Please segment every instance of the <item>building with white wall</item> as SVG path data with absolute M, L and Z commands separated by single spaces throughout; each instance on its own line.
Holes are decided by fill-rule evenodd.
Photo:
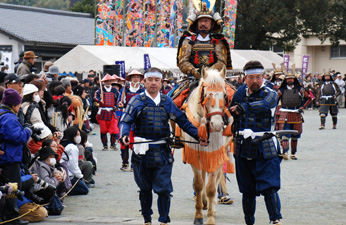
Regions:
M 39 58 L 36 61 L 35 67 L 40 71 L 45 61 L 54 61 L 66 53 L 79 44 L 94 44 L 94 26 L 95 22 L 89 13 L 79 13 L 25 6 L 0 3 L 0 13 L 1 17 L 0 22 L 0 61 L 9 66 L 9 72 L 13 72 L 14 61 L 18 59 L 21 51 L 34 51 Z
M 308 71 L 313 73 L 318 72 L 320 73 L 329 71 L 329 69 L 341 72 L 342 74 L 346 74 L 346 42 L 341 40 L 339 46 L 333 48 L 331 43 L 328 39 L 322 43 L 318 38 L 314 37 L 307 38 L 302 38 L 301 42 L 297 45 L 294 51 L 290 53 L 290 61 L 295 63 L 297 68 L 302 68 L 302 57 L 306 54 L 310 56 L 309 62 Z

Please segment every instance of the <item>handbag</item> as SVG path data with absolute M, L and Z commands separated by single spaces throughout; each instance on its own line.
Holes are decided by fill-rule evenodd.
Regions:
M 63 212 L 64 207 L 59 197 L 56 192 L 55 192 L 51 198 L 48 207 L 48 215 L 61 215 L 62 210 Z

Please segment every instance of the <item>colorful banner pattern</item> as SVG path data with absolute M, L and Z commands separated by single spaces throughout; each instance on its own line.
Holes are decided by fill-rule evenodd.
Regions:
M 97 6 L 98 13 L 96 19 L 96 45 L 114 45 L 114 24 L 113 24 L 115 12 L 114 9 L 114 5 L 111 1 L 107 1 L 99 0 Z
M 133 47 L 177 47 L 177 39 L 182 35 L 183 15 L 183 0 L 98 0 L 97 8 L 98 14 L 96 20 L 97 20 L 96 31 L 96 45 L 130 46 Z M 157 19 L 154 15 L 157 10 Z M 157 35 L 154 34 L 156 30 Z
M 224 17 L 223 20 L 224 22 L 223 33 L 225 36 L 228 42 L 229 42 L 230 48 L 234 48 L 235 32 L 236 26 L 237 6 L 237 1 L 235 0 L 226 0 L 225 3 Z
M 143 4 L 144 10 L 144 16 L 143 23 L 144 21 L 143 32 L 142 32 L 144 35 L 144 47 L 150 47 L 154 45 L 155 31 L 155 19 L 156 1 L 154 0 L 144 0 Z

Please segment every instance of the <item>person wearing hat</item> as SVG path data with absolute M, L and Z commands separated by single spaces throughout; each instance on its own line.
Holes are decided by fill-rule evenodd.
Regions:
M 127 74 L 125 78 L 127 82 L 124 87 L 120 90 L 120 95 L 118 99 L 118 107 L 121 109 L 125 109 L 128 103 L 134 96 L 139 95 L 139 94 L 144 92 L 144 88 L 140 83 L 140 82 L 143 78 L 143 74 L 136 70 L 134 70 Z M 129 168 L 129 148 L 133 146 L 125 146 L 121 143 L 120 143 L 122 162 L 122 167 L 119 169 L 126 172 Z M 130 137 L 132 140 L 133 136 L 133 130 L 130 134 Z
M 36 68 L 34 68 L 34 64 L 37 57 L 33 51 L 26 51 L 28 52 L 24 52 L 23 62 L 19 65 L 17 72 L 18 75 L 21 76 L 25 75 L 30 74 L 35 71 L 36 71 Z
M 38 152 L 39 157 L 35 160 L 33 164 L 30 168 L 29 171 L 34 174 L 38 174 L 36 175 L 42 180 L 51 185 L 56 189 L 61 182 L 62 184 L 63 178 L 61 174 L 55 174 L 56 167 L 55 166 L 57 162 L 58 154 L 50 147 L 46 146 L 46 147 L 40 149 Z M 42 204 L 43 203 L 49 202 L 49 200 L 54 192 L 51 192 L 52 188 L 47 191 L 47 189 L 38 191 L 34 193 L 41 197 L 43 198 Z
M 54 65 L 54 63 L 50 61 L 46 61 L 44 64 L 43 69 L 39 74 L 39 75 L 43 75 L 47 73 L 48 72 L 50 67 Z
M 277 68 L 275 64 L 273 62 L 272 64 L 274 69 L 273 74 L 273 75 L 270 80 L 270 82 L 268 82 L 266 86 L 276 91 L 278 90 L 283 80 L 282 78 L 284 78 L 283 73 L 283 65 L 281 68 Z
M 278 99 L 277 93 L 273 90 L 263 85 L 263 65 L 258 61 L 250 61 L 245 64 L 243 69 L 245 73 L 245 85 L 239 87 L 234 95 L 229 109 L 234 119 L 233 125 L 235 129 L 234 131 L 235 153 L 234 153 L 236 169 L 236 176 L 240 192 L 242 193 L 242 205 L 246 224 L 251 225 L 255 223 L 256 196 L 263 195 L 271 224 L 281 224 L 280 220 L 282 216 L 280 212 L 281 207 L 278 192 L 280 188 L 280 164 L 282 160 L 279 156 L 279 143 L 275 135 L 260 140 L 258 137 L 251 138 L 252 134 L 248 137 L 244 135 L 240 135 L 238 131 L 257 132 L 272 132 L 274 127 L 275 119 L 274 114 Z
M 182 105 L 189 92 L 187 89 L 192 88 L 190 85 L 191 80 L 199 80 L 201 76 L 201 69 L 203 66 L 221 71 L 223 68 L 232 69 L 232 65 L 229 45 L 224 36 L 220 33 L 223 21 L 218 13 L 214 13 L 212 8 L 208 9 L 206 3 L 204 1 L 200 10 L 198 5 L 197 8 L 197 13 L 188 17 L 187 21 L 189 24 L 188 31 L 185 31 L 179 41 L 177 59 L 177 64 L 181 72 L 187 75 L 187 77 L 172 94 L 172 97 L 179 108 Z
M 155 142 L 150 143 L 146 146 L 134 145 L 134 151 L 132 155 L 132 163 L 135 181 L 140 189 L 139 195 L 142 215 L 143 215 L 145 224 L 151 224 L 152 220 L 151 216 L 153 213 L 151 208 L 152 204 L 152 190 L 158 195 L 158 201 L 159 221 L 162 225 L 170 222 L 169 212 L 170 208 L 172 187 L 171 177 L 173 164 L 174 159 L 170 147 L 164 139 L 170 136 L 169 119 L 173 120 L 177 122 L 182 129 L 191 136 L 200 141 L 200 144 L 207 146 L 207 140 L 198 138 L 198 129 L 193 126 L 184 114 L 174 103 L 172 99 L 160 93 L 162 85 L 162 73 L 160 69 L 153 67 L 146 71 L 144 75 L 145 85 L 145 92 L 133 97 L 128 104 L 121 119 L 120 125 L 121 135 L 121 140 L 126 147 L 134 140 L 129 139 L 131 128 L 134 124 L 134 129 L 135 141 L 143 141 L 154 140 Z
M 114 80 L 114 78 L 108 74 L 100 81 L 104 83 L 104 86 L 101 85 L 100 89 L 96 91 L 94 100 L 99 104 L 99 109 L 96 117 L 98 122 L 100 126 L 100 133 L 101 141 L 103 145 L 103 151 L 108 151 L 108 142 L 107 133 L 109 133 L 111 141 L 110 150 L 118 150 L 116 146 L 116 142 L 118 138 L 119 131 L 118 126 L 118 122 L 115 111 L 116 104 L 118 100 L 119 93 L 116 88 L 111 86 L 111 85 Z
M 324 73 L 322 77 L 322 83 L 318 91 L 318 93 L 316 97 L 316 104 L 320 106 L 319 110 L 321 125 L 319 129 L 321 130 L 325 129 L 325 125 L 326 117 L 328 116 L 328 112 L 329 110 L 332 117 L 333 129 L 337 129 L 336 128 L 337 123 L 338 107 L 336 99 L 341 93 L 341 92 L 338 86 L 333 80 L 332 75 L 329 73 Z
M 341 94 L 337 96 L 336 101 L 337 99 L 338 105 L 338 107 L 344 107 L 344 101 L 345 85 L 345 81 L 342 80 L 342 75 L 338 72 L 336 76 L 335 82 L 338 86 L 340 90 Z
M 7 177 L 10 182 L 14 182 L 18 183 L 18 189 L 21 190 L 21 165 L 23 157 L 23 145 L 27 143 L 30 137 L 33 133 L 29 127 L 23 127 L 19 122 L 17 118 L 16 114 L 19 110 L 21 105 L 22 99 L 18 92 L 11 88 L 9 88 L 4 91 L 2 100 L 0 108 L 0 127 L 1 149 L 5 149 L 4 154 L 1 155 L 0 160 L 0 167 L 2 170 L 1 174 L 6 177 Z M 5 212 L 0 212 L 1 215 L 5 215 L 7 220 L 13 219 L 19 216 L 18 208 L 16 204 L 17 202 L 17 198 L 10 198 L 6 200 Z M 12 223 L 20 224 L 23 222 L 20 220 L 16 220 Z
M 21 96 L 23 92 L 23 82 L 24 77 L 20 77 L 16 74 L 14 73 L 10 73 L 5 77 L 4 81 L 5 81 L 6 88 L 12 88 L 16 90 Z
M 53 81 L 58 81 L 58 77 L 60 73 L 59 68 L 56 66 L 52 65 L 51 67 L 50 65 L 48 72 L 46 74 L 48 75 L 46 76 L 49 84 L 50 83 Z
M 19 59 L 17 60 L 15 60 L 14 65 L 15 63 L 14 72 L 15 73 L 17 73 L 19 65 L 23 62 L 24 52 L 25 51 L 21 51 L 19 55 Z
M 301 136 L 303 119 L 301 114 L 302 114 L 304 109 L 310 104 L 312 100 L 310 94 L 307 89 L 303 88 L 295 75 L 295 69 L 291 72 L 287 72 L 284 80 L 281 84 L 278 90 L 279 101 L 281 106 L 278 119 L 276 120 L 278 130 L 297 130 L 299 134 L 287 134 L 281 135 L 281 145 L 283 150 L 281 155 L 285 161 L 288 159 L 289 143 L 289 139 L 291 139 L 291 154 L 290 159 L 297 160 L 296 156 L 298 140 Z M 306 100 L 305 103 L 302 100 L 303 97 Z
M 41 99 L 39 95 L 39 89 L 33 84 L 25 84 L 24 88 L 23 89 L 23 98 L 21 107 L 23 111 L 24 117 L 24 123 L 27 124 L 35 125 L 37 123 L 42 123 L 44 126 L 44 128 L 50 130 L 44 123 L 44 121 L 40 112 L 39 105 L 39 103 Z M 39 141 L 39 138 L 35 136 L 35 141 Z

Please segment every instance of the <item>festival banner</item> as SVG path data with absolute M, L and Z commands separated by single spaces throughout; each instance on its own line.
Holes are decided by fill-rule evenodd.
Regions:
M 114 9 L 115 12 L 114 17 L 114 25 L 113 29 L 114 35 L 114 45 L 117 46 L 122 46 L 123 44 L 123 29 L 124 9 L 123 11 L 124 5 L 124 0 L 115 0 Z
M 114 3 L 112 1 L 105 2 L 101 0 L 98 0 L 97 9 L 98 13 L 96 17 L 96 45 L 113 45 L 114 43 L 114 25 L 113 23 L 115 14 L 114 7 Z
M 176 17 L 176 5 L 174 0 L 171 5 L 170 13 L 169 24 L 170 22 L 169 39 L 169 47 L 171 48 L 176 47 L 173 45 L 175 45 L 174 41 L 175 33 Z
M 184 6 L 183 4 L 183 0 L 177 0 L 175 1 L 176 5 L 176 15 L 177 13 L 176 20 L 176 25 L 177 33 L 175 37 L 176 40 L 174 48 L 175 47 L 177 47 L 179 39 L 182 36 L 183 32 L 182 28 L 183 24 L 183 10 Z
M 306 74 L 308 70 L 309 56 L 310 55 L 303 55 L 302 62 L 302 79 L 304 79 Z
M 135 47 L 141 47 L 143 44 L 143 34 L 142 30 L 143 24 L 142 17 L 143 19 L 143 7 L 142 0 L 129 0 L 129 3 L 127 4 L 126 23 L 125 30 L 126 28 L 126 46 Z
M 145 71 L 150 68 L 151 68 L 150 58 L 148 54 L 144 54 L 144 69 Z
M 158 17 L 157 22 L 158 20 L 157 27 L 157 47 L 168 47 L 169 45 L 170 27 L 172 26 L 170 23 L 170 17 L 171 3 L 174 4 L 174 0 L 158 0 L 158 6 L 160 6 L 158 12 Z
M 230 46 L 230 48 L 234 48 L 235 32 L 236 26 L 237 6 L 237 1 L 235 0 L 227 0 L 225 2 L 223 22 L 224 21 L 223 33 Z
M 155 16 L 156 4 L 156 0 L 145 0 L 143 3 L 144 11 L 144 13 L 145 11 L 143 20 L 144 24 L 143 28 L 144 40 L 144 47 L 151 47 L 154 45 L 155 29 Z
M 285 68 L 286 66 L 286 70 L 289 71 L 289 62 L 290 56 L 288 54 L 284 54 L 283 58 L 284 62 L 283 61 Z
M 118 76 L 122 76 L 120 77 L 125 78 L 125 61 L 115 61 L 115 65 L 120 65 L 120 74 L 118 74 Z
M 183 25 L 183 0 L 102 0 L 98 0 L 96 20 L 96 45 L 109 45 L 118 46 L 141 47 L 176 47 L 178 43 L 178 39 L 183 33 L 182 27 Z M 209 0 L 211 5 L 216 0 Z

